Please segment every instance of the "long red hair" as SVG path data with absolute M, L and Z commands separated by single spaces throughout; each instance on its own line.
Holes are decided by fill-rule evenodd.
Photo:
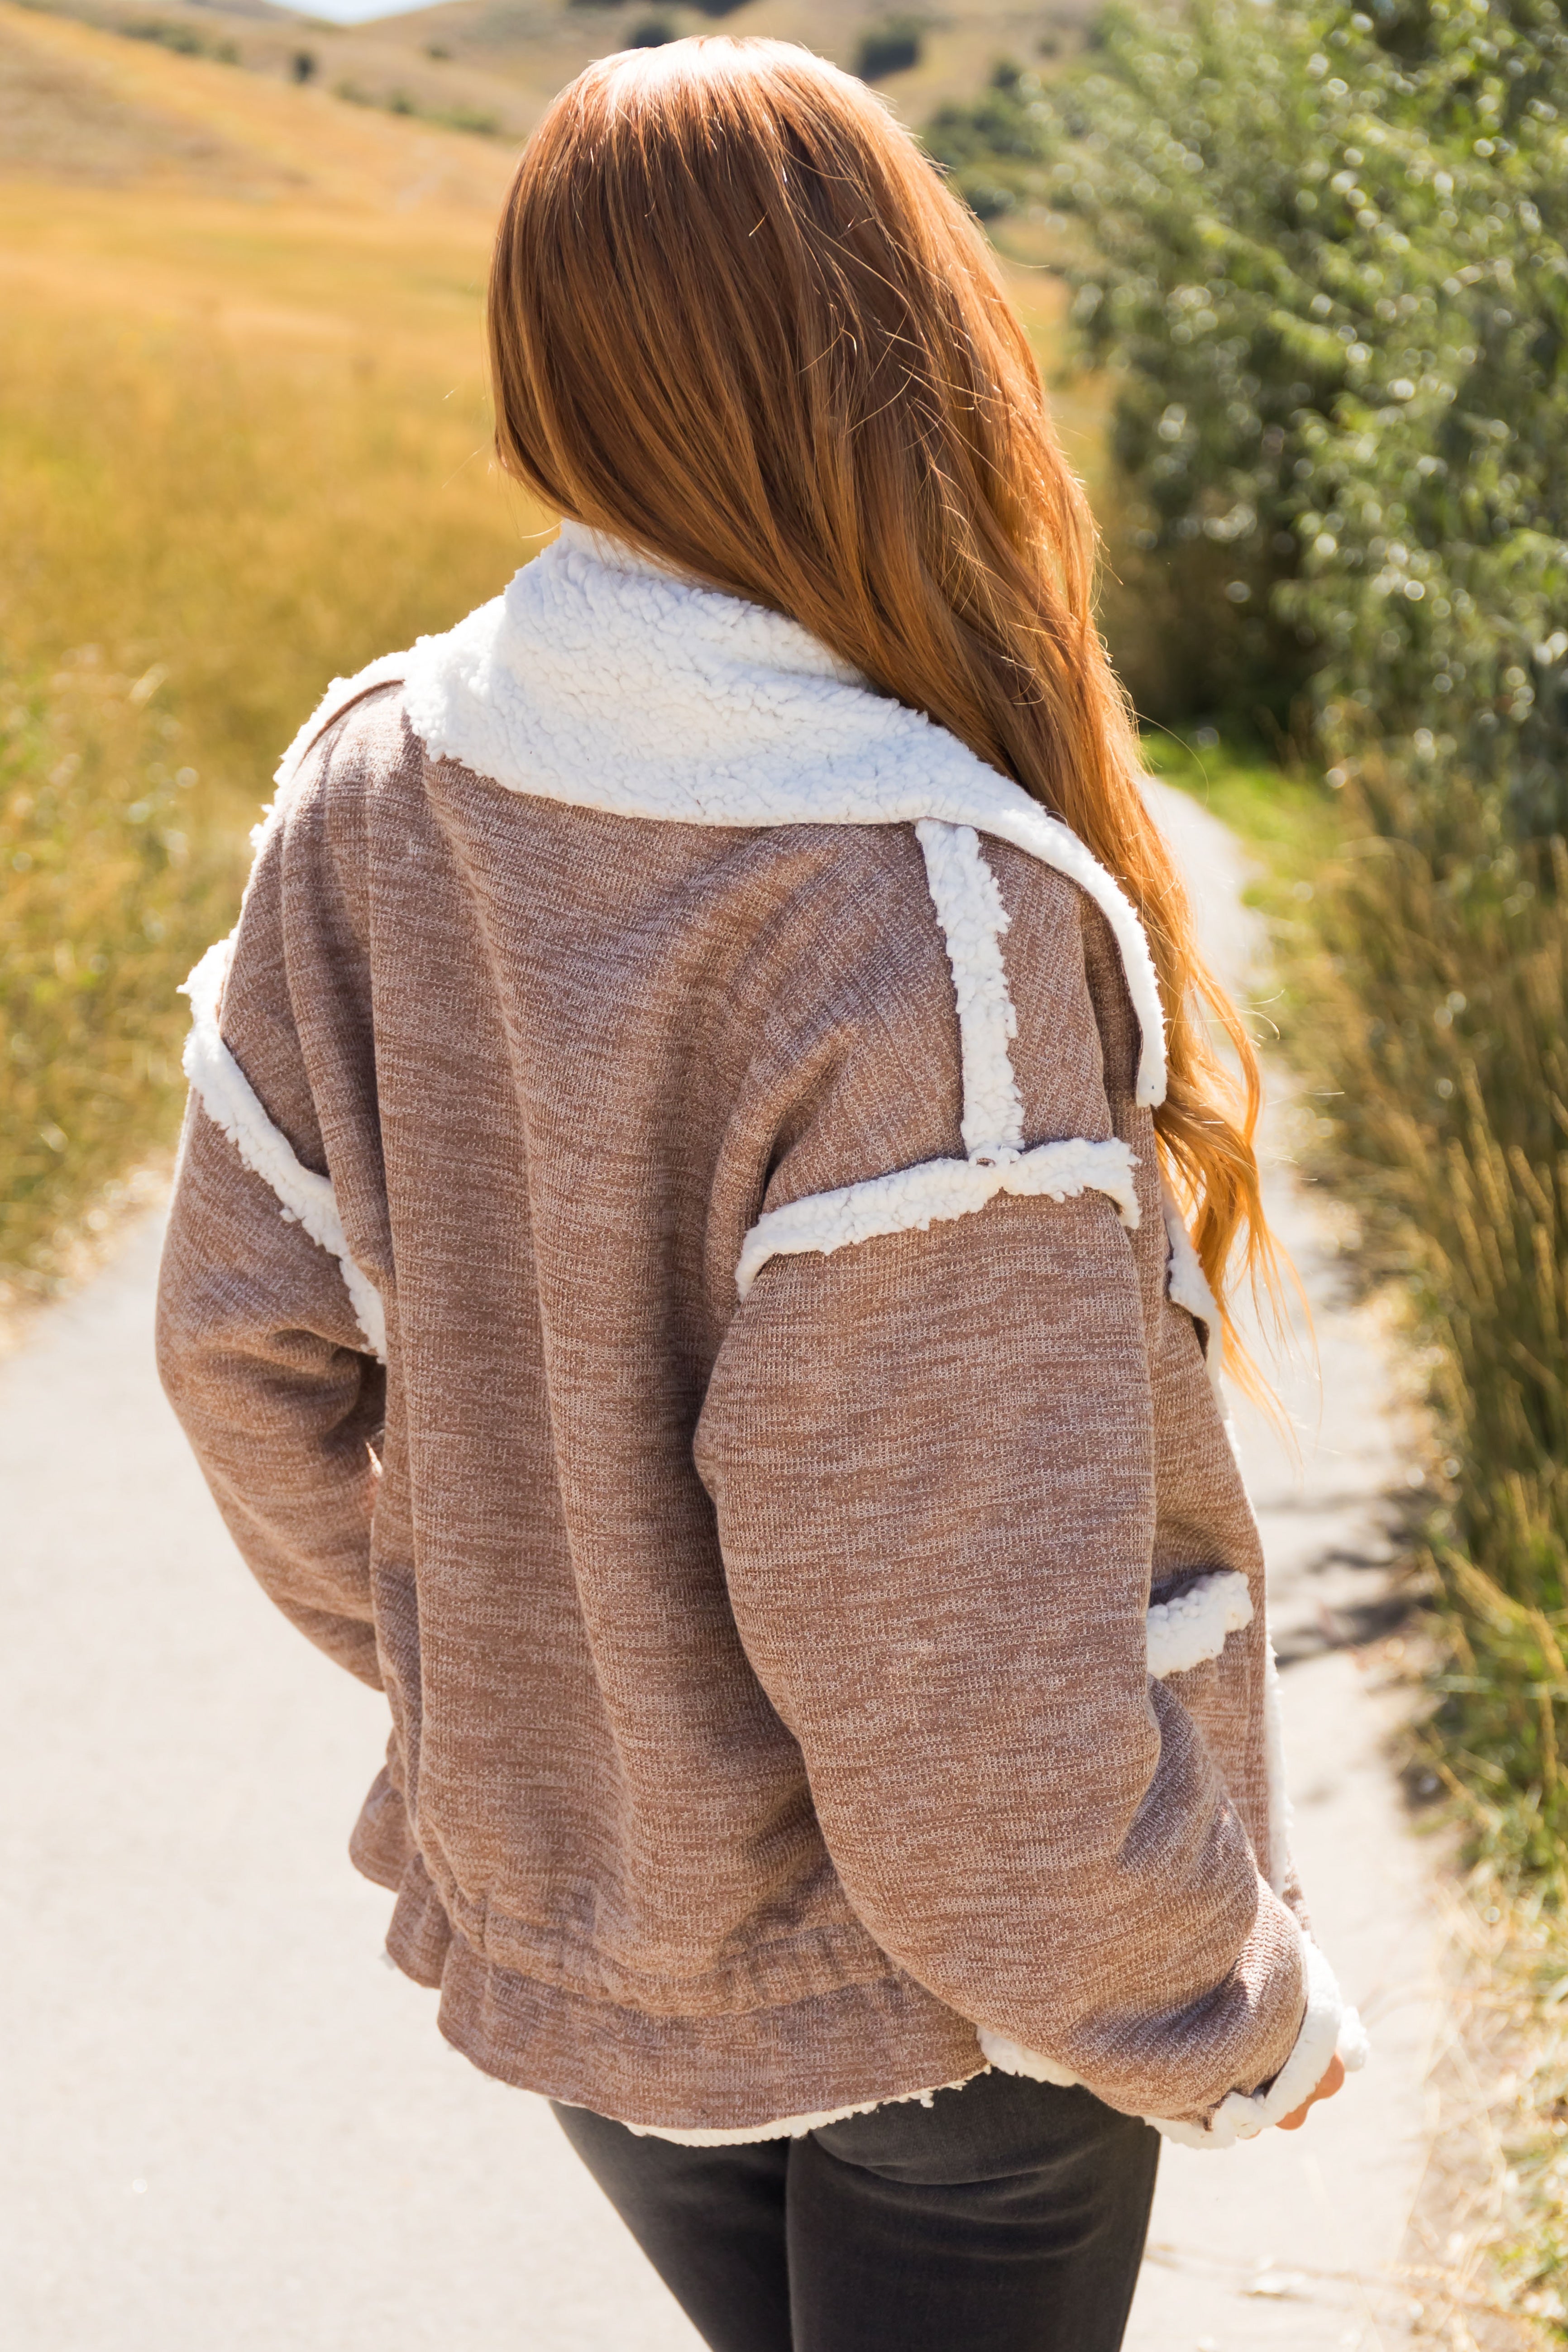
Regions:
M 1190 1210 L 1200 1259 L 1222 1304 L 1236 1241 L 1254 1270 L 1269 1263 L 1252 1139 L 1260 1099 L 1256 1057 L 1235 1009 L 1199 956 L 1184 891 L 1142 795 L 1136 731 L 1094 623 L 1097 530 L 1054 432 L 1036 363 L 986 239 L 914 142 L 866 86 L 795 46 L 706 37 L 598 60 L 556 98 L 526 147 L 499 229 L 488 302 L 498 450 L 503 467 L 554 509 L 645 549 L 705 583 L 793 618 L 889 695 L 927 714 L 1065 821 L 1124 887 L 1143 920 L 1160 979 L 1168 1024 L 1169 1090 L 1155 1119 L 1165 1165 Z M 1228 1037 L 1239 1079 L 1215 1055 L 1211 1022 Z

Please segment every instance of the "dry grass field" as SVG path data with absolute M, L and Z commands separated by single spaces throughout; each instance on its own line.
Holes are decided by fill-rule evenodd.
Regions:
M 725 10 L 721 0 L 700 6 L 675 0 L 456 0 L 356 26 L 342 26 L 255 0 L 32 0 L 35 9 L 126 34 L 142 47 L 187 47 L 195 57 L 227 60 L 224 69 L 254 75 L 347 99 L 351 103 L 516 142 L 531 128 L 552 93 L 595 56 L 658 38 L 714 31 L 793 39 L 853 69 L 865 35 L 893 23 L 919 27 L 919 56 L 914 65 L 883 75 L 879 84 L 907 121 L 919 125 L 943 101 L 971 96 L 1003 56 L 1047 70 L 1079 46 L 1090 1 L 949 0 L 939 11 L 909 6 L 900 0 L 747 0 Z
M 531 550 L 540 523 L 491 466 L 482 363 L 482 285 L 493 223 L 516 146 L 334 97 L 325 73 L 302 85 L 269 67 L 265 42 L 328 41 L 328 31 L 264 6 L 234 21 L 256 69 L 0 1 L 0 1291 L 47 1288 L 140 1155 L 173 1133 L 185 1009 L 174 992 L 199 950 L 231 922 L 253 824 L 280 750 L 331 677 L 451 621 L 495 591 Z M 496 87 L 510 75 L 521 124 L 585 57 L 626 39 L 625 10 L 457 1 L 343 37 L 416 55 L 438 26 Z M 1017 269 L 1017 286 L 1047 361 L 1056 341 L 1060 289 L 1038 271 Z M 812 0 L 753 0 L 724 24 L 812 36 Z M 971 42 L 977 80 L 1003 41 L 1004 17 L 976 12 L 942 33 Z M 935 36 L 904 97 L 922 113 L 947 70 Z M 1062 421 L 1080 455 L 1092 444 L 1095 403 L 1077 393 Z M 201 8 L 206 36 L 227 38 L 224 11 Z M 857 19 L 847 12 L 829 47 L 847 51 Z
M 451 620 L 498 588 L 528 551 L 533 520 L 492 474 L 482 380 L 480 292 L 491 224 L 510 164 L 504 149 L 46 16 L 0 6 L 1 131 L 24 116 L 0 168 L 0 1263 L 26 1287 L 49 1279 L 77 1220 L 175 1118 L 184 1008 L 173 992 L 196 950 L 231 921 L 250 827 L 281 747 L 331 676 Z M 38 103 L 15 103 L 23 76 Z

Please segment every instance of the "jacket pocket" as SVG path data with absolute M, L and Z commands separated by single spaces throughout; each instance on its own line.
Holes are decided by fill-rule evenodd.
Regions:
M 1217 1570 L 1198 1577 L 1171 1597 L 1152 1602 L 1146 1616 L 1148 1673 L 1158 1680 L 1186 1673 L 1220 1655 L 1230 1634 L 1249 1625 L 1255 1612 L 1247 1577 L 1238 1570 Z

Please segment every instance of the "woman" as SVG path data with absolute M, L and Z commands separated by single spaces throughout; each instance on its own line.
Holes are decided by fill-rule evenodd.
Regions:
M 1052 436 L 1029 352 L 979 232 L 871 94 L 797 48 L 712 38 L 601 61 L 558 99 L 524 154 L 498 237 L 489 312 L 501 463 L 566 520 L 494 604 L 332 689 L 286 759 L 237 933 L 194 974 L 193 1093 L 161 1299 L 163 1376 L 238 1544 L 273 1598 L 321 1647 L 389 1696 L 392 1741 L 353 1842 L 358 1866 L 396 1894 L 390 1953 L 440 1997 L 443 2032 L 485 2071 L 542 2093 L 708 2341 L 728 2352 L 1114 2347 L 1122 2338 L 1162 2134 L 1210 2147 L 1300 2118 L 1356 2033 L 1305 1927 L 1286 1849 L 1257 1538 L 1214 1389 L 1232 1242 L 1262 1246 L 1251 1134 L 1206 1044 L 1205 998 L 1252 1076 L 1246 1039 L 1198 962 L 1179 885 L 1139 793 L 1136 743 L 1091 623 L 1091 526 Z

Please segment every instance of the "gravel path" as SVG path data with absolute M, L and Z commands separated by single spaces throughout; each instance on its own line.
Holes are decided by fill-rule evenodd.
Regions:
M 0 2141 L 0 2342 L 19 2352 L 692 2352 L 697 2341 L 572 2159 L 542 2103 L 492 2085 L 443 2048 L 428 1997 L 376 1963 L 388 1900 L 348 1868 L 342 1844 L 384 1742 L 383 1703 L 315 1656 L 258 1596 L 231 1549 L 155 1383 L 149 1329 L 158 1226 L 149 1218 L 95 1283 L 49 1315 L 0 1372 L 4 1659 L 6 2133 Z M 1250 1419 L 1244 1438 L 1273 1564 L 1303 1872 L 1326 1946 L 1375 2031 L 1374 2064 L 1302 2132 L 1212 2158 L 1170 2150 L 1130 2341 L 1135 2352 L 1389 2347 L 1404 2337 L 1390 2276 L 1424 2158 L 1424 2058 L 1432 2031 L 1433 1914 L 1383 1747 L 1393 1700 L 1354 1643 L 1378 1626 L 1389 1544 L 1385 1495 L 1405 1466 L 1374 1327 L 1344 1306 L 1324 1225 L 1282 1162 L 1271 1173 L 1274 1210 L 1311 1293 L 1325 1375 L 1321 1423 L 1304 1381 L 1289 1396 L 1304 1426 L 1301 1474 Z M 1236 969 L 1249 952 L 1234 844 L 1188 803 L 1169 815 L 1203 895 L 1215 952 Z

